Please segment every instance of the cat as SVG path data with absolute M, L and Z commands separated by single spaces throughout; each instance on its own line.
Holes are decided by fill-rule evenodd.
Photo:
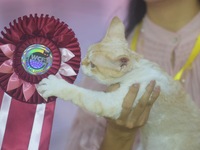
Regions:
M 53 75 L 51 75 L 40 82 L 37 89 L 40 94 L 45 98 L 52 96 L 58 97 L 64 100 L 70 100 L 75 104 L 82 108 L 101 116 L 117 119 L 120 115 L 123 99 L 127 93 L 130 86 L 134 83 L 140 83 L 140 88 L 136 100 L 133 105 L 133 107 L 137 104 L 140 98 L 145 91 L 147 84 L 152 80 L 156 80 L 156 84 L 162 88 L 159 96 L 152 108 L 147 122 L 141 129 L 141 136 L 144 150 L 200 150 L 200 111 L 191 99 L 184 91 L 181 84 L 166 73 L 156 64 L 145 59 L 134 51 L 130 50 L 129 45 L 125 37 L 125 28 L 123 22 L 118 17 L 114 17 L 112 20 L 105 36 L 99 43 L 94 44 L 89 47 L 86 57 L 82 61 L 82 69 L 85 74 L 96 79 L 98 82 L 109 86 L 116 83 L 120 83 L 120 87 L 116 91 L 110 92 L 97 91 L 85 89 L 68 83 L 64 80 L 60 79 Z

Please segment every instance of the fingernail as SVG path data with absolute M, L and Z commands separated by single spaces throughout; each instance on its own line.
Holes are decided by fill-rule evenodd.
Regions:
M 160 86 L 157 86 L 153 89 L 155 90 L 153 91 L 160 92 L 161 89 Z
M 139 83 L 137 83 L 133 84 L 134 87 L 138 88 L 139 87 Z
M 150 83 L 150 85 L 153 85 L 151 86 L 155 85 L 156 81 L 155 80 L 151 80 Z

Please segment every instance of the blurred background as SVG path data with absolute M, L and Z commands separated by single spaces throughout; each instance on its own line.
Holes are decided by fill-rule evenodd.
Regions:
M 15 19 L 24 15 L 35 14 L 49 14 L 50 16 L 54 16 L 69 25 L 75 33 L 78 40 L 81 48 L 82 58 L 84 57 L 88 47 L 92 44 L 100 41 L 105 34 L 107 28 L 113 16 L 117 16 L 124 20 L 126 15 L 128 0 L 0 0 L 0 31 L 4 30 L 5 25 L 6 26 Z M 59 100 L 56 104 L 55 114 L 51 139 L 50 145 L 50 149 L 53 150 L 57 149 L 60 150 L 64 149 L 66 143 L 67 137 L 69 132 L 75 115 L 76 115 L 77 107 L 69 102 L 66 102 Z M 74 84 L 79 84 L 83 76 L 81 70 Z

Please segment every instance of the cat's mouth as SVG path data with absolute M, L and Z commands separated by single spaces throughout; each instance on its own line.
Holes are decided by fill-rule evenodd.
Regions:
M 92 76 L 91 72 L 90 74 L 87 68 L 87 66 L 81 64 L 81 69 L 85 75 L 90 76 Z

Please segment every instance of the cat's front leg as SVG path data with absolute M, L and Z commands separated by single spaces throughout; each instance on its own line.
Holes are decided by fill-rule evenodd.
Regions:
M 48 97 L 52 96 L 61 97 L 65 89 L 66 91 L 67 87 L 66 87 L 69 83 L 67 82 L 63 79 L 57 78 L 57 77 L 53 75 L 49 75 L 51 76 L 47 76 L 49 77 L 44 79 L 38 84 L 37 90 L 43 98 L 47 99 Z

